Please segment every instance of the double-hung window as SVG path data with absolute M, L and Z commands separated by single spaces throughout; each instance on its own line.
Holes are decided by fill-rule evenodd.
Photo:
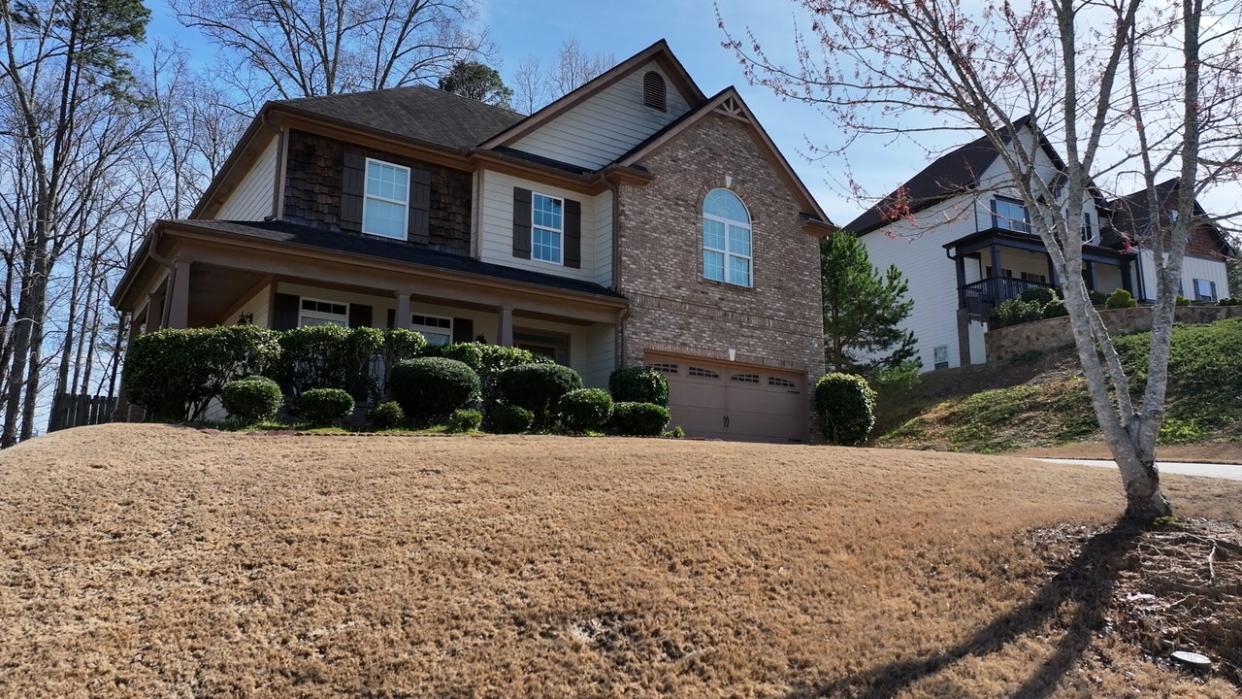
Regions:
M 1218 300 L 1216 296 L 1216 286 L 1215 282 L 1205 279 L 1196 278 L 1193 280 L 1194 284 L 1195 301 L 1213 302 Z
M 362 232 L 402 240 L 407 239 L 410 169 L 405 167 L 368 158 L 366 164 Z
M 328 325 L 348 326 L 348 304 L 339 303 L 308 298 L 302 298 L 300 303 L 299 326 Z
M 531 233 L 532 238 L 531 255 L 532 259 L 563 265 L 564 205 L 563 199 L 538 193 L 532 193 L 531 212 L 532 212 Z
M 422 334 L 429 346 L 441 346 L 451 343 L 453 335 L 453 325 L 452 318 L 418 314 L 413 314 L 412 319 L 412 329 Z
M 1021 201 L 996 196 L 993 200 L 993 222 L 995 227 L 1025 233 L 1031 233 L 1031 228 L 1026 207 Z
M 707 279 L 747 287 L 752 286 L 752 233 L 751 222 L 747 209 L 737 196 L 725 189 L 715 189 L 708 193 L 703 206 L 703 276 Z

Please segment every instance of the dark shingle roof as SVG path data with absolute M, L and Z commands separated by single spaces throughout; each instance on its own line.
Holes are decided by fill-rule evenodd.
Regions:
M 210 230 L 233 235 L 246 236 L 271 242 L 302 245 L 465 273 L 479 275 L 573 291 L 619 298 L 625 298 L 607 287 L 594 283 L 479 261 L 474 258 L 435 251 L 398 241 L 363 235 L 338 232 L 280 221 L 230 221 L 210 219 L 178 219 L 164 222 L 168 225 Z
M 1123 243 L 1122 236 L 1129 236 L 1133 242 L 1151 235 L 1152 213 L 1149 206 L 1148 190 L 1145 188 L 1113 200 L 1108 204 L 1111 211 L 1111 229 L 1105 235 L 1106 243 L 1111 237 Z M 1156 199 L 1160 212 L 1175 208 L 1177 204 L 1176 200 L 1180 187 L 1180 178 L 1175 177 L 1155 185 Z M 1233 254 L 1233 247 L 1217 226 L 1209 224 L 1208 229 L 1219 247 L 1223 254 Z M 1208 218 L 1206 211 L 1195 201 L 1195 215 L 1204 219 Z
M 896 190 L 882 199 L 846 226 L 846 230 L 856 235 L 862 235 L 885 225 L 900 217 L 904 211 L 914 212 L 931 206 L 953 195 L 967 191 L 977 186 L 979 178 L 997 157 L 997 150 L 986 135 L 940 156 Z M 1029 117 L 1022 117 L 1013 123 L 1015 130 L 1024 127 L 1029 121 Z
M 427 86 L 418 85 L 371 91 L 277 101 L 273 104 L 311 114 L 347 122 L 435 145 L 462 150 L 473 148 L 522 119 L 522 115 L 503 108 L 490 105 Z

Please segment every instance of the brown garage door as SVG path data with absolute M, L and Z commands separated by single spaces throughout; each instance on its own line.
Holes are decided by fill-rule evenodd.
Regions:
M 647 364 L 662 371 L 668 379 L 670 390 L 669 405 L 673 424 L 681 426 L 688 436 L 746 441 L 797 442 L 806 440 L 809 404 L 805 391 L 805 376 L 798 373 L 738 366 L 720 362 L 659 355 L 648 355 Z

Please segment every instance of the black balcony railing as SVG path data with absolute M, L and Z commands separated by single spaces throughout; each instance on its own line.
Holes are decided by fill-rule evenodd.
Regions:
M 1024 291 L 1034 288 L 1053 288 L 1051 284 L 1009 277 L 989 277 L 960 287 L 961 306 L 972 314 L 982 319 L 990 317 L 992 309 L 997 305 L 1007 300 L 1019 297 Z

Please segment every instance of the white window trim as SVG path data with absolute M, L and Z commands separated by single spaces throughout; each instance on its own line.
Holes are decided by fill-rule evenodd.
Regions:
M 298 308 L 299 312 L 298 317 L 298 327 L 305 327 L 303 320 L 304 316 L 322 320 L 344 320 L 344 327 L 349 327 L 349 317 L 351 303 L 311 297 L 303 296 L 299 298 Z M 323 303 L 337 305 L 344 305 L 346 310 L 343 316 L 336 314 L 314 310 L 303 309 L 302 304 L 306 301 L 311 301 L 317 303 Z
M 430 332 L 439 335 L 448 334 L 448 340 L 447 344 L 452 344 L 454 335 L 454 323 L 452 317 L 441 316 L 433 314 L 421 313 L 411 313 L 411 329 L 425 335 Z M 420 316 L 425 319 L 430 318 L 434 318 L 438 320 L 448 320 L 448 328 L 438 326 L 432 326 L 424 324 L 415 324 L 413 321 L 413 316 Z
M 753 288 L 754 282 L 753 255 L 755 243 L 751 224 L 729 219 L 708 213 L 704 210 L 702 219 L 719 222 L 725 225 L 724 245 L 726 249 L 720 249 L 709 246 L 707 242 L 705 226 L 703 228 L 703 250 L 724 254 L 724 281 L 708 278 L 703 269 L 703 278 L 709 281 L 729 284 L 745 288 Z M 728 251 L 728 229 L 730 225 L 737 227 L 744 227 L 748 233 L 750 255 L 742 255 Z M 732 280 L 729 261 L 730 256 L 747 260 L 749 283 L 744 284 Z M 738 200 L 746 210 L 749 218 L 749 212 L 739 196 Z
M 373 235 L 391 239 L 404 240 L 408 239 L 409 217 L 409 202 L 411 191 L 410 168 L 386 161 L 369 157 L 365 159 L 363 175 L 364 195 L 363 199 L 362 232 L 369 235 Z M 397 169 L 404 172 L 406 180 L 406 201 L 395 200 L 369 193 L 367 189 L 367 172 L 372 162 Z M 400 236 L 366 230 L 365 226 L 367 220 L 366 211 L 367 203 L 372 199 L 382 202 L 400 205 L 403 211 L 403 223 Z
M 564 198 L 536 191 L 532 192 L 531 207 L 531 260 L 535 262 L 559 266 L 564 266 L 565 240 L 565 211 Z M 559 202 L 562 214 L 561 225 L 559 229 L 535 224 L 535 196 L 544 197 Z M 535 245 L 534 238 L 536 229 L 553 232 L 560 236 L 560 244 L 558 245 L 559 259 L 554 261 L 535 257 Z

